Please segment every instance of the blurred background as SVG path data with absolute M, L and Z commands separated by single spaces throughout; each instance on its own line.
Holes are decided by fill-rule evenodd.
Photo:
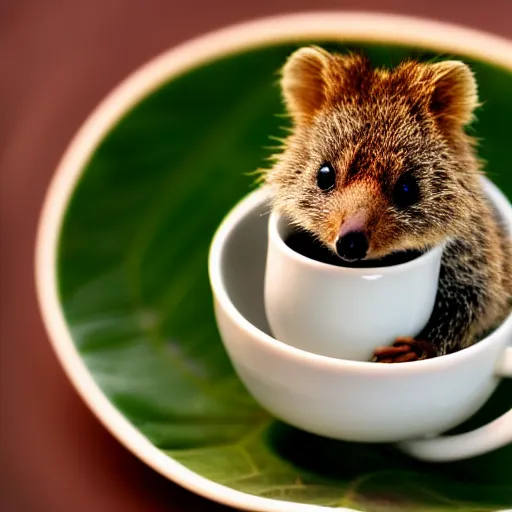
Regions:
M 33 255 L 35 231 L 44 194 L 60 157 L 73 135 L 90 111 L 119 81 L 154 55 L 187 39 L 228 24 L 266 15 L 309 10 L 366 10 L 416 15 L 475 27 L 512 39 L 512 2 L 508 0 L 477 0 L 472 3 L 460 0 L 265 0 L 251 1 L 215 0 L 0 0 L 0 61 L 4 66 L 0 79 L 0 480 L 0 508 L 3 512 L 162 511 L 229 511 L 226 507 L 212 504 L 181 489 L 146 467 L 117 443 L 102 427 L 83 404 L 63 374 L 50 347 L 36 304 L 33 277 Z

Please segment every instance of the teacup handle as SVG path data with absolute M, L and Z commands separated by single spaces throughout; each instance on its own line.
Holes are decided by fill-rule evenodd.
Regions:
M 512 408 L 492 422 L 474 430 L 463 434 L 448 436 L 440 436 L 435 438 L 403 442 L 398 445 L 402 451 L 417 458 L 428 461 L 447 461 L 464 459 L 480 455 L 506 445 L 512 442 Z M 499 377 L 512 377 L 512 347 L 507 347 L 496 372 Z

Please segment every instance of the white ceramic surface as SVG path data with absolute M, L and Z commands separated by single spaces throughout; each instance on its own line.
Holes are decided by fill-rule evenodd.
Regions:
M 274 415 L 295 426 L 313 433 L 342 440 L 362 442 L 390 442 L 409 441 L 402 447 L 417 456 L 428 459 L 449 460 L 475 455 L 512 441 L 512 411 L 479 431 L 461 438 L 453 437 L 451 443 L 444 440 L 411 441 L 418 438 L 435 436 L 463 422 L 475 413 L 488 399 L 497 386 L 500 377 L 512 375 L 512 348 L 506 346 L 512 338 L 512 314 L 488 337 L 471 347 L 453 354 L 433 359 L 392 365 L 336 359 L 306 352 L 279 341 L 270 336 L 263 305 L 263 286 L 267 245 L 267 220 L 262 214 L 269 208 L 265 190 L 260 189 L 241 201 L 224 220 L 213 240 L 210 254 L 209 271 L 215 302 L 215 312 L 222 338 L 238 374 L 257 401 Z M 487 191 L 512 230 L 512 207 L 503 194 L 486 180 Z
M 375 349 L 381 345 L 389 345 L 399 336 L 416 336 L 423 329 L 431 315 L 435 303 L 443 246 L 437 246 L 419 257 L 402 264 L 378 268 L 357 268 L 339 267 L 310 259 L 289 248 L 285 241 L 287 237 L 293 230 L 284 217 L 276 213 L 271 213 L 268 224 L 268 246 L 264 298 L 266 314 L 272 333 L 276 339 L 306 351 L 337 358 L 362 361 L 369 361 Z
M 253 512 L 309 512 L 332 511 L 332 507 L 326 507 L 267 498 L 244 493 L 205 478 L 184 466 L 151 444 L 117 409 L 108 399 L 90 373 L 77 350 L 60 304 L 57 275 L 58 240 L 64 216 L 73 193 L 92 153 L 124 115 L 161 85 L 196 67 L 246 49 L 278 43 L 319 40 L 347 40 L 376 41 L 424 47 L 440 52 L 466 55 L 505 67 L 512 70 L 512 45 L 510 41 L 480 31 L 435 21 L 401 16 L 370 13 L 346 12 L 317 12 L 278 16 L 257 20 L 226 28 L 197 38 L 165 52 L 143 66 L 124 81 L 94 110 L 75 136 L 60 163 L 48 191 L 41 215 L 37 238 L 35 268 L 38 299 L 44 323 L 56 354 L 69 379 L 86 404 L 113 436 L 129 450 L 156 471 L 191 491 L 229 506 Z M 334 510 L 357 512 L 352 509 L 340 507 Z M 509 374 L 512 369 L 509 356 Z

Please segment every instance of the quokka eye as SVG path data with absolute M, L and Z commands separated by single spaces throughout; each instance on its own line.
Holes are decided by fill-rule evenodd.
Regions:
M 332 166 L 328 163 L 324 163 L 319 169 L 317 175 L 317 184 L 320 190 L 326 192 L 334 188 L 336 180 L 336 175 L 335 171 Z
M 420 191 L 417 179 L 410 174 L 403 174 L 398 180 L 393 191 L 393 200 L 396 206 L 403 208 L 416 204 L 420 198 Z

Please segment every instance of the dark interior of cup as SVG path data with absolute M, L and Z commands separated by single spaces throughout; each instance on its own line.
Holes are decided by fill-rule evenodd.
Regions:
M 357 268 L 372 268 L 385 267 L 402 264 L 412 260 L 418 257 L 424 253 L 423 251 L 404 251 L 391 253 L 382 258 L 376 259 L 366 259 L 354 261 L 348 261 L 341 259 L 338 255 L 308 232 L 299 230 L 294 230 L 286 237 L 285 242 L 292 250 L 308 258 L 328 264 L 342 267 Z
M 311 233 L 306 230 L 302 230 L 292 225 L 285 216 L 279 216 L 276 220 L 276 231 L 281 240 L 291 249 L 302 256 L 330 265 L 351 268 L 377 268 L 401 264 L 416 258 L 425 252 L 423 251 L 410 251 L 396 252 L 379 259 L 366 259 L 355 261 L 346 261 L 342 259 L 330 248 L 323 243 Z

